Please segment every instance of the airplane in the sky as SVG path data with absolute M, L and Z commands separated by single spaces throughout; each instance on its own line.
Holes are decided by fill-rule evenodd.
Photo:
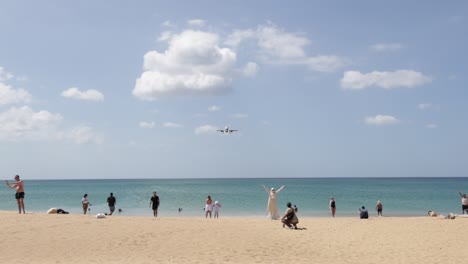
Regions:
M 224 134 L 229 134 L 233 132 L 237 131 L 239 130 L 229 129 L 229 127 L 226 127 L 223 129 L 216 130 Z

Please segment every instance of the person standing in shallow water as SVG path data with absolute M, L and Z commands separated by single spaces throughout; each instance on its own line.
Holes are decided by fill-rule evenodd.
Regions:
M 268 215 L 267 217 L 272 220 L 275 220 L 280 218 L 279 211 L 278 213 L 277 198 L 278 193 L 286 186 L 281 186 L 277 191 L 273 188 L 272 187 L 269 191 L 268 188 L 264 185 L 261 186 L 265 189 L 265 190 L 269 196 L 268 198 L 268 202 L 267 207 Z
M 377 202 L 376 208 L 378 216 L 380 216 L 378 215 L 382 216 L 383 206 L 383 205 L 380 200 L 378 201 Z
M 110 193 L 110 195 L 107 199 L 107 201 L 109 208 L 110 212 L 109 215 L 112 215 L 115 210 L 116 199 L 113 195 L 113 193 Z
M 333 196 L 330 200 L 329 205 L 329 207 L 331 211 L 332 217 L 334 218 L 336 211 L 336 202 Z
M 153 195 L 150 200 L 150 207 L 152 208 L 154 217 L 157 217 L 158 213 L 158 209 L 160 202 L 160 201 L 159 197 L 158 197 L 156 192 L 153 192 Z
M 14 179 L 15 179 L 16 182 L 11 184 L 7 181 L 6 180 L 6 185 L 11 188 L 14 189 L 16 189 L 15 197 L 17 201 L 19 213 L 20 215 L 22 211 L 24 215 L 25 214 L 24 199 L 25 194 L 24 190 L 24 186 L 23 181 L 20 180 L 20 176 L 18 175 L 16 175 Z
M 210 218 L 212 217 L 212 213 L 213 207 L 212 200 L 210 195 L 208 195 L 208 196 L 205 203 L 205 217 L 207 218 L 209 213 Z

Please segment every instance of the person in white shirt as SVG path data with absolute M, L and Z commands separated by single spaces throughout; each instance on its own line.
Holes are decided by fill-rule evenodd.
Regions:
M 84 195 L 81 202 L 82 202 L 83 212 L 85 214 L 86 214 L 88 210 L 88 206 L 91 206 L 91 202 L 90 204 L 87 198 L 88 196 L 88 194 L 84 194 Z
M 214 214 L 214 218 L 219 218 L 219 208 L 223 207 L 221 205 L 218 201 L 215 201 L 214 205 L 213 206 Z

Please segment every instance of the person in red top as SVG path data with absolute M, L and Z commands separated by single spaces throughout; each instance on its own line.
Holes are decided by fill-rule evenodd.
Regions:
M 213 209 L 211 196 L 208 195 L 207 200 L 206 198 L 205 209 L 205 216 L 207 219 L 208 215 L 209 214 L 211 219 L 212 215 L 212 209 Z

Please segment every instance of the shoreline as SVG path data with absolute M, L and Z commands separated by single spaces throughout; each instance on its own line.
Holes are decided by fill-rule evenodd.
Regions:
M 2 226 L 0 230 L 0 262 L 5 263 L 277 263 L 291 261 L 298 263 L 432 263 L 453 262 L 468 257 L 465 245 L 468 240 L 461 230 L 465 230 L 468 218 L 457 218 L 453 220 L 425 217 L 373 217 L 367 220 L 346 217 L 336 218 L 299 218 L 298 230 L 283 228 L 280 221 L 255 218 L 236 218 L 222 217 L 218 219 L 206 219 L 202 217 L 173 217 L 161 218 L 133 216 L 110 216 L 103 219 L 97 219 L 92 215 L 51 215 L 44 213 L 27 213 L 23 215 L 13 212 L 0 211 Z

